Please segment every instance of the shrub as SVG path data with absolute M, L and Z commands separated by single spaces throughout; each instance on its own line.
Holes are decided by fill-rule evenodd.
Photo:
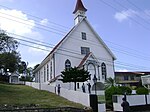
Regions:
M 122 94 L 126 94 L 125 93 L 128 95 L 132 93 L 132 91 L 129 87 L 123 86 L 119 86 L 121 87 L 117 87 L 122 91 Z
M 118 95 L 122 94 L 121 88 L 120 90 L 118 87 L 113 86 L 105 90 L 106 104 L 107 107 L 112 109 L 112 96 L 114 95 Z
M 139 95 L 148 94 L 149 93 L 148 89 L 147 89 L 143 87 L 140 87 L 136 89 L 136 93 Z

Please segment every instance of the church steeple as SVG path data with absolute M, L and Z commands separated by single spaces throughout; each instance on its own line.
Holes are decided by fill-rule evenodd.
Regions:
M 79 23 L 82 19 L 86 17 L 85 13 L 87 10 L 84 6 L 82 2 L 82 0 L 77 0 L 76 6 L 74 12 L 73 10 L 73 14 L 75 14 L 75 19 L 74 17 L 75 23 L 75 25 Z

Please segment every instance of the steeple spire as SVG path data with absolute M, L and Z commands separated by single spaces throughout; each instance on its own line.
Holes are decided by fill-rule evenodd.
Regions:
M 74 16 L 75 14 L 74 22 L 75 20 L 75 25 L 82 21 L 84 17 L 85 19 L 86 17 L 85 13 L 87 10 L 84 6 L 82 2 L 82 0 L 77 0 L 76 6 L 74 11 L 73 12 Z
M 82 0 L 77 0 L 76 6 L 74 12 L 73 10 L 73 14 L 74 14 L 79 10 L 86 12 L 87 10 L 84 6 L 82 2 Z

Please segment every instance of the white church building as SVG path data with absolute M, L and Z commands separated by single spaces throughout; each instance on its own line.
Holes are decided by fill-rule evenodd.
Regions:
M 114 61 L 116 58 L 114 55 L 101 38 L 95 31 L 88 21 L 86 16 L 86 12 L 87 10 L 84 6 L 81 0 L 77 0 L 76 6 L 74 12 L 73 11 L 74 17 L 74 24 L 73 28 L 69 31 L 67 35 L 60 40 L 60 41 L 52 50 L 40 64 L 36 69 L 34 72 L 35 76 L 35 82 L 42 83 L 52 84 L 58 85 L 56 84 L 60 83 L 62 88 L 63 87 L 73 89 L 74 84 L 72 87 L 71 83 L 65 84 L 58 80 L 60 78 L 61 72 L 65 70 L 65 68 L 76 67 L 83 68 L 83 67 L 90 72 L 91 76 L 91 80 L 89 80 L 85 82 L 84 83 L 91 83 L 92 88 L 94 84 L 92 78 L 93 80 L 94 75 L 96 75 L 97 81 L 97 85 L 96 83 L 97 88 L 101 89 L 101 84 L 105 82 L 105 80 L 109 77 L 114 77 Z M 83 83 L 79 83 L 78 84 L 76 88 L 80 90 Z

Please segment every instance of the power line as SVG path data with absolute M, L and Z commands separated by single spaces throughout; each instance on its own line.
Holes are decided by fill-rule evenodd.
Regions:
M 38 27 L 37 28 L 44 30 L 49 31 L 56 34 L 63 35 L 62 33 L 65 33 L 63 32 L 60 33 L 60 31 L 61 30 L 59 30 L 52 28 L 54 30 L 59 31 L 59 33 L 57 32 L 55 32 L 50 30 L 44 29 L 47 28 L 51 28 L 40 24 L 38 25 L 43 26 L 44 26 L 44 28 Z M 87 43 L 95 44 L 93 40 L 90 40 L 90 42 L 87 42 Z M 18 22 L 19 21 L 13 20 L 14 21 Z M 20 22 L 23 24 L 26 24 L 22 22 Z M 18 18 L 21 19 L 23 18 Z M 9 16 L 11 16 L 10 14 Z M 9 19 L 8 17 L 7 19 Z M 29 23 L 28 25 L 30 25 Z M 80 39 L 79 41 L 81 41 Z M 1 6 L 1 5 L 0 4 L 0 6 Z M 8 7 L 7 6 L 7 8 L 8 8 Z M 9 7 L 9 9 L 10 9 L 10 8 Z M 7 15 L 8 15 L 8 14 L 7 13 Z M 33 15 L 33 17 L 34 17 L 34 16 Z M 15 18 L 16 18 L 16 17 L 15 16 Z M 75 39 L 76 39 L 76 38 L 75 37 Z M 94 43 L 92 43 L 92 42 L 93 42 Z M 114 45 L 115 45 L 115 44 L 114 43 Z M 114 47 L 114 49 L 115 49 L 115 48 Z M 122 51 L 122 50 L 121 49 L 121 51 Z M 123 49 L 123 51 L 124 51 L 124 50 Z M 126 52 L 126 51 L 125 50 L 125 52 Z M 130 54 L 130 53 L 129 52 L 129 54 Z M 143 57 L 143 56 L 142 55 L 142 57 Z M 141 57 L 140 56 L 140 58 L 141 58 Z
M 137 50 L 121 45 L 115 43 L 112 43 L 113 42 L 107 41 L 107 40 L 104 40 L 109 43 L 113 45 L 116 46 L 116 49 L 118 49 L 118 47 L 123 48 L 123 49 L 125 48 L 128 49 L 128 50 L 125 50 L 127 53 L 132 54 L 133 52 L 135 52 L 136 57 L 138 55 L 138 56 L 145 57 L 146 59 L 149 59 L 150 57 L 145 57 L 145 56 L 147 56 L 148 54 L 145 54 L 144 53 Z M 120 50 L 122 51 L 122 49 L 119 49 Z M 132 52 L 129 52 L 129 50 Z M 115 48 L 115 47 L 114 48 Z M 124 51 L 124 50 L 123 50 Z M 142 54 L 142 55 L 141 55 Z
M 117 62 L 115 66 L 119 67 L 120 68 L 127 68 L 125 69 L 129 68 L 127 69 L 133 69 L 134 68 L 135 69 L 136 67 L 137 71 L 140 67 L 143 67 L 141 68 L 146 70 L 149 69 L 142 66 L 137 66 L 133 65 L 125 64 L 118 62 Z M 48 52 L 50 51 L 42 48 L 41 48 L 30 45 L 19 43 L 22 45 L 33 48 L 38 49 L 44 51 L 48 51 Z M 75 56 L 64 53 L 61 53 L 57 52 L 56 54 L 64 55 L 70 57 L 79 59 L 81 59 L 79 60 L 84 59 L 76 56 Z M 104 63 L 109 66 L 113 66 L 113 64 L 112 64 Z M 103 60 L 97 59 L 101 61 Z
M 44 47 L 50 47 L 51 48 L 54 48 L 50 46 L 44 45 L 43 44 L 39 44 L 39 43 L 31 42 L 31 41 L 28 41 L 23 39 L 18 39 L 24 42 L 27 42 L 32 44 L 36 44 L 36 45 L 44 46 Z M 72 52 L 72 51 L 68 51 L 64 49 L 57 49 L 62 51 L 64 51 L 72 54 L 78 54 L 78 55 L 82 55 L 78 53 Z M 126 63 L 126 64 L 123 63 L 122 62 L 119 62 L 119 63 L 121 63 L 121 65 L 126 65 L 126 66 L 135 67 L 135 65 L 132 64 L 132 65 L 131 64 L 128 64 Z M 108 61 L 108 59 L 105 59 L 104 58 L 102 59 L 102 58 L 98 58 L 98 60 L 102 61 L 111 62 L 111 61 Z M 42 50 L 45 50 L 45 49 L 42 49 L 38 47 L 33 46 L 33 48 L 37 48 Z M 138 67 L 139 68 L 140 67 L 140 68 L 144 68 L 143 66 L 138 66 L 136 65 L 136 68 Z M 46 50 L 46 51 L 49 51 L 49 50 Z M 32 47 L 31 45 L 30 47 Z M 117 62 L 118 65 L 118 62 Z M 146 68 L 146 67 L 145 68 Z
M 137 24 L 141 26 L 145 29 L 149 31 L 150 31 L 150 28 L 145 26 L 133 18 L 129 16 L 128 18 L 133 21 Z M 108 6 L 117 11 L 121 11 L 120 10 L 106 2 L 102 0 L 99 0 L 99 1 Z M 125 17 L 126 15 L 122 13 Z
M 141 11 L 143 11 L 143 10 L 132 2 L 128 0 L 126 0 L 127 2 L 136 8 Z M 150 17 L 149 15 L 146 16 L 149 16 Z
M 142 55 L 142 57 L 136 54 L 131 53 L 126 51 L 114 48 L 113 50 L 117 52 L 131 56 L 141 59 L 148 60 L 149 62 L 149 58 L 144 58 Z M 100 45 L 90 42 L 85 41 L 87 42 L 85 43 L 88 43 L 92 45 L 97 45 L 98 46 Z M 78 41 L 80 41 L 82 40 L 72 37 L 71 38 L 76 40 Z M 16 34 L 12 34 L 14 35 L 27 38 L 26 36 L 21 36 Z M 28 38 L 29 39 L 31 40 L 31 38 Z M 35 39 L 32 39 L 33 40 L 35 41 Z M 39 40 L 36 40 L 37 41 L 39 42 Z M 11 34 L 13 33 L 8 33 Z M 53 46 L 55 46 L 54 44 Z M 69 48 L 68 50 L 70 50 Z M 52 45 L 52 44 L 51 43 L 51 45 Z
M 150 24 L 150 22 L 145 20 L 144 18 L 140 16 L 136 13 L 135 14 L 137 17 L 142 19 L 145 23 Z M 122 7 L 127 10 L 129 9 L 123 5 L 119 2 L 115 0 L 113 1 L 115 2 Z
M 121 49 L 117 49 L 112 47 L 113 50 L 119 53 L 120 53 L 130 56 L 140 59 L 148 61 L 150 61 L 148 57 L 147 58 L 143 56 L 142 57 L 136 54 L 131 53 L 127 51 L 125 51 Z M 91 43 L 93 42 L 89 42 L 85 41 L 87 42 L 83 41 L 86 43 L 89 43 L 91 45 L 100 47 L 102 47 L 98 45 L 100 44 Z M 30 38 L 23 36 L 11 33 L 8 34 L 11 34 L 22 37 L 27 38 L 31 40 L 31 38 Z M 78 41 L 82 41 L 80 39 L 74 38 L 72 35 L 71 39 L 74 39 Z M 47 43 L 43 43 L 47 45 L 55 46 L 55 45 Z M 62 48 L 69 51 L 71 51 L 73 50 L 66 48 Z M 32 39 L 33 40 L 37 42 L 39 42 L 39 40 Z M 79 51 L 75 51 L 75 50 L 72 52 L 77 52 Z M 17 38 L 16 37 L 16 39 L 17 39 Z M 51 48 L 52 48 L 52 47 L 51 46 Z M 107 59 L 106 58 L 106 60 L 107 60 Z
M 34 18 L 39 20 L 43 20 L 44 19 L 37 16 L 33 15 L 32 15 L 28 13 L 24 12 L 22 12 L 22 13 Z M 63 28 L 64 30 L 64 28 L 68 28 L 68 27 L 61 25 L 51 21 L 48 21 L 48 22 Z M 10 10 L 14 10 L 12 8 L 2 5 L 0 5 L 2 7 Z
M 81 40 L 80 39 L 80 41 L 81 41 Z
M 96 44 L 90 41 L 91 42 L 86 41 L 86 43 L 93 44 L 99 46 L 99 44 Z M 47 31 L 50 31 L 50 30 L 45 29 L 38 27 L 36 27 Z M 81 41 L 81 40 L 73 37 L 72 39 L 78 40 Z M 51 32 L 58 34 L 60 34 L 60 33 L 52 31 Z M 120 52 L 118 50 L 114 50 L 116 51 Z M 137 55 L 133 55 L 136 57 L 137 57 Z M 15 21 L 17 22 L 18 21 L 14 20 Z M 20 23 L 21 23 L 23 22 L 18 22 Z M 121 53 L 122 51 L 123 50 L 120 51 Z M 127 54 L 129 53 L 124 53 Z M 12 20 L 11 18 L 10 20 Z M 23 24 L 25 24 L 24 22 Z M 0 17 L 1 17 L 1 16 L 0 15 Z M 4 18 L 5 18 L 5 17 L 4 16 Z M 7 19 L 8 19 L 8 18 L 7 17 Z M 61 34 L 61 35 L 62 35 L 63 34 Z M 125 52 L 126 52 L 126 51 L 125 50 Z M 131 55 L 131 54 L 130 53 L 130 55 Z M 140 58 L 141 60 L 141 57 Z M 142 58 L 143 58 L 143 57 L 142 56 Z M 145 61 L 145 58 L 144 59 Z
M 57 34 L 62 35 L 62 34 L 48 29 L 36 26 L 34 27 L 41 29 L 42 29 L 42 30 L 51 32 Z M 27 26 L 31 24 L 27 24 L 23 22 L 11 19 L 6 17 L 0 16 L 0 17 L 10 20 L 23 24 Z
M 141 11 L 143 11 L 143 10 L 132 2 L 128 0 L 126 0 L 127 2 L 136 8 Z M 146 16 L 150 18 L 150 15 L 149 15 L 145 13 Z

